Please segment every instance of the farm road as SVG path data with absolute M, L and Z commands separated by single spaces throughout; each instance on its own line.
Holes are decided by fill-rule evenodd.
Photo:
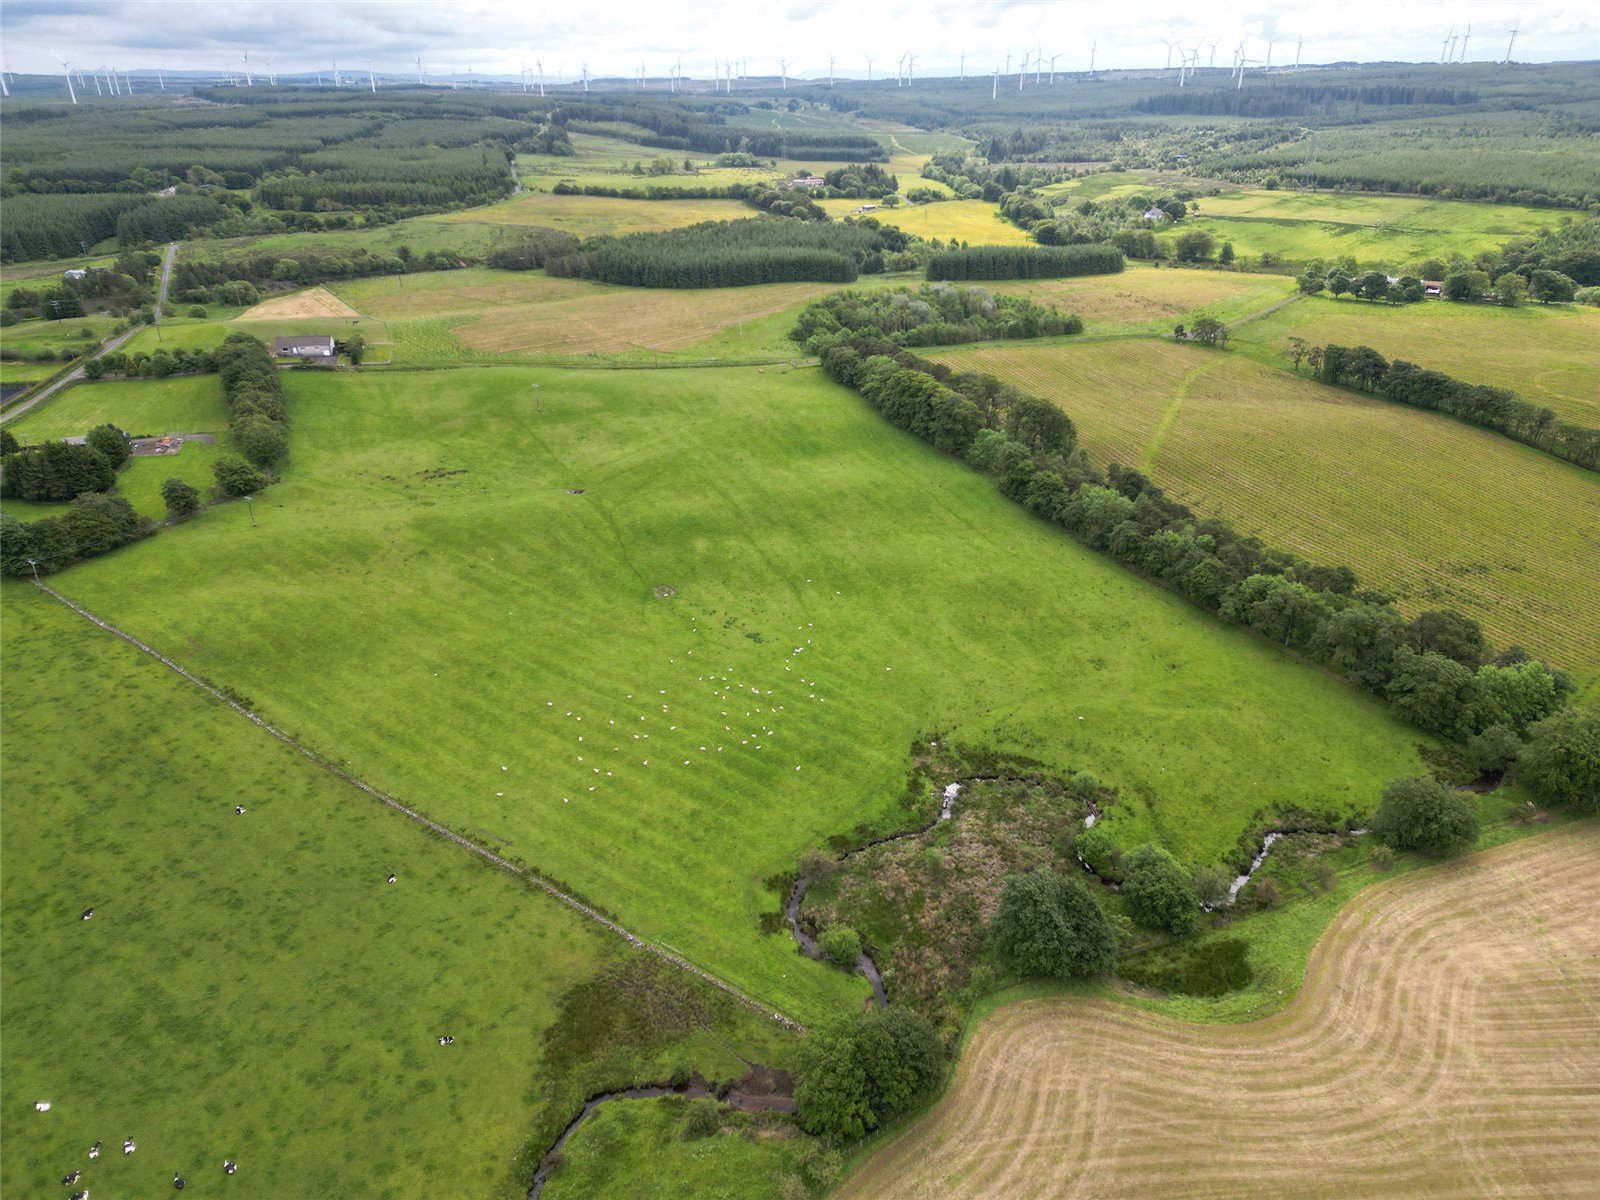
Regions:
M 797 1032 L 805 1033 L 804 1026 L 674 952 L 637 935 L 549 882 L 534 870 L 504 858 L 360 779 L 230 698 L 224 692 L 140 640 L 85 609 L 55 589 L 35 580 L 34 587 L 95 625 L 119 637 L 188 681 L 323 769 L 418 824 L 497 867 L 519 877 L 638 948 L 651 953 L 681 969 L 695 975 L 756 1012 Z
M 0 414 L 0 422 L 7 421 L 28 411 L 80 381 L 84 375 L 84 368 L 81 364 L 22 404 Z M 171 270 L 179 244 L 175 242 L 167 246 L 163 261 L 158 293 L 153 309 L 154 317 L 159 321 L 167 294 Z M 101 349 L 92 357 L 100 358 L 118 349 L 144 327 L 136 326 L 102 343 Z

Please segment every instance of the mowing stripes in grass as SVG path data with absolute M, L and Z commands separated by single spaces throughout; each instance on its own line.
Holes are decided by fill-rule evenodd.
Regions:
M 1346 687 L 1128 575 L 1015 510 L 978 475 L 885 426 L 851 394 L 812 371 L 565 372 L 494 368 L 397 375 L 296 373 L 287 380 L 296 432 L 295 469 L 256 504 L 259 528 L 231 509 L 58 579 L 63 593 L 254 700 L 273 722 L 393 795 L 457 827 L 477 829 L 646 934 L 804 1021 L 862 997 L 864 984 L 797 957 L 787 936 L 759 932 L 779 898 L 763 884 L 831 835 L 914 819 L 899 803 L 908 742 L 933 727 L 1096 774 L 1123 791 L 1106 827 L 1140 841 L 1157 836 L 1191 862 L 1226 852 L 1258 808 L 1278 802 L 1368 812 L 1384 779 L 1416 770 L 1416 734 Z

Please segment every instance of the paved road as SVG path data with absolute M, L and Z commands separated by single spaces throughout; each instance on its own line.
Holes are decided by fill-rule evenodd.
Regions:
M 0 422 L 9 421 L 53 397 L 82 379 L 85 373 L 81 364 L 67 374 L 22 404 L 0 414 Z M 179 244 L 175 242 L 168 245 L 165 252 L 158 293 L 153 310 L 155 317 L 159 320 L 167 294 L 171 270 Z M 104 342 L 100 350 L 94 357 L 99 358 L 116 351 L 144 326 L 136 326 Z

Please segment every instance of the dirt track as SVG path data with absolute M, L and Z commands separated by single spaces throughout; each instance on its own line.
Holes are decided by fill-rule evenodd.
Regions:
M 1100 1000 L 1019 1002 L 995 1014 L 972 1037 L 952 1090 L 928 1117 L 868 1162 L 837 1194 L 851 1198 L 1060 1197 L 1592 1197 L 1600 1193 L 1600 873 L 1600 823 L 1586 821 L 1358 895 L 1329 928 L 1312 957 L 1305 990 L 1288 1010 L 1248 1026 L 1194 1026 Z

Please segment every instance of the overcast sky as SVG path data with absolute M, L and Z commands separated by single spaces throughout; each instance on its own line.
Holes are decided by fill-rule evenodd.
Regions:
M 427 73 L 512 73 L 540 59 L 548 77 L 573 77 L 586 62 L 592 75 L 634 75 L 642 59 L 650 76 L 663 76 L 679 57 L 686 75 L 708 77 L 716 60 L 742 60 L 751 75 L 777 75 L 784 57 L 791 75 L 826 76 L 830 52 L 840 73 L 864 77 L 869 53 L 880 77 L 907 51 L 917 56 L 917 74 L 955 74 L 964 50 L 968 73 L 985 73 L 1040 45 L 1061 71 L 1087 69 L 1092 41 L 1098 39 L 1097 68 L 1161 67 L 1167 60 L 1166 41 L 1218 40 L 1217 63 L 1228 64 L 1241 37 L 1249 36 L 1247 57 L 1262 60 L 1273 37 L 1273 63 L 1292 61 L 1301 38 L 1303 62 L 1391 60 L 1437 62 L 1446 36 L 1472 31 L 1464 49 L 1467 60 L 1501 60 L 1513 26 L 1519 26 L 1514 58 L 1527 62 L 1600 58 L 1600 3 L 1563 0 L 1437 0 L 1326 0 L 1322 3 L 1264 3 L 1245 0 L 1137 0 L 1125 3 L 1084 0 L 797 0 L 548 3 L 511 0 L 5 0 L 0 3 L 0 56 L 8 71 L 55 72 L 57 53 L 82 67 L 239 70 L 246 51 L 257 70 L 269 56 L 276 72 L 327 69 L 336 58 L 344 68 L 412 73 L 419 55 Z

